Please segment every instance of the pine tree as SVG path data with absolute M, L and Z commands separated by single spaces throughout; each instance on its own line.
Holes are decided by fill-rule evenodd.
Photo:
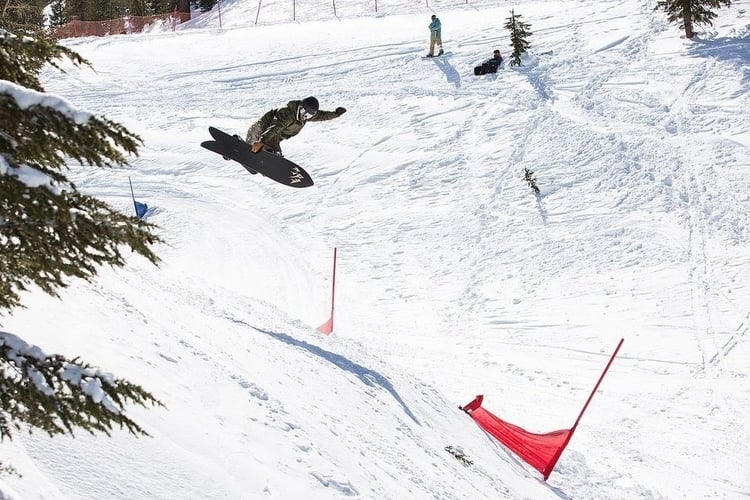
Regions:
M 529 30 L 530 24 L 521 21 L 522 16 L 514 14 L 514 10 L 511 10 L 511 14 L 504 27 L 510 31 L 510 38 L 513 51 L 510 56 L 510 66 L 521 66 L 521 54 L 527 51 L 530 46 L 527 38 L 533 34 Z
M 197 8 L 199 8 L 201 12 L 207 12 L 213 9 L 217 2 L 217 0 L 193 0 L 192 4 Z
M 149 435 L 146 431 L 124 413 L 124 406 L 130 402 L 143 406 L 150 404 L 162 406 L 160 402 L 140 386 L 122 379 L 118 379 L 77 359 L 71 359 L 58 355 L 46 355 L 37 346 L 29 345 L 18 337 L 9 333 L 0 331 L 0 406 L 0 439 L 12 439 L 12 430 L 21 430 L 21 423 L 26 424 L 30 430 L 39 429 L 51 436 L 74 433 L 74 428 L 81 428 L 92 434 L 101 432 L 109 436 L 114 427 L 124 428 L 134 435 Z
M 100 0 L 65 0 L 65 13 L 68 19 L 75 19 L 79 21 L 99 21 L 103 19 L 107 19 L 106 12 L 101 12 L 101 7 Z
M 150 0 L 151 6 L 153 10 L 154 14 L 162 14 L 174 11 L 177 6 L 178 0 Z
M 87 16 L 87 6 L 88 0 L 64 0 L 64 9 L 65 17 L 70 20 L 77 19 L 75 20 L 84 21 L 89 20 Z
M 76 65 L 89 64 L 76 53 L 50 40 L 16 36 L 0 28 L 0 311 L 22 307 L 20 294 L 33 284 L 54 297 L 57 289 L 67 286 L 65 278 L 76 276 L 91 281 L 102 264 L 124 266 L 123 245 L 155 264 L 159 259 L 148 246 L 161 240 L 153 233 L 155 226 L 123 214 L 94 197 L 80 193 L 65 175 L 69 159 L 88 165 L 109 166 L 126 164 L 124 153 L 136 153 L 140 139 L 119 124 L 75 109 L 61 98 L 45 93 L 38 77 L 43 66 L 67 58 Z M 0 332 L 0 439 L 11 436 L 11 430 L 23 424 L 53 434 L 72 433 L 73 427 L 108 433 L 114 423 L 137 435 L 146 433 L 122 412 L 124 403 L 161 404 L 140 386 L 107 375 L 78 360 L 45 355 L 12 334 Z
M 49 23 L 51 27 L 58 27 L 62 26 L 68 22 L 65 12 L 65 0 L 55 0 L 50 7 L 50 16 Z
M 65 14 L 70 19 L 76 19 L 82 21 L 98 21 L 103 20 L 116 19 L 126 15 L 130 2 L 123 0 L 65 0 Z
M 38 1 L 16 0 L 2 0 L 0 3 L 0 29 L 30 32 L 37 32 L 42 29 L 44 20 L 43 11 L 44 4 Z
M 133 0 L 130 2 L 130 6 L 128 10 L 128 14 L 132 16 L 145 16 L 149 15 L 148 8 L 144 0 Z
M 524 179 L 532 190 L 537 194 L 539 194 L 540 190 L 536 183 L 536 177 L 533 172 L 526 167 L 524 169 Z
M 66 12 L 70 18 L 74 17 L 82 21 L 97 21 L 118 19 L 127 15 L 132 7 L 131 0 L 65 0 L 66 8 Z
M 136 154 L 140 139 L 119 124 L 94 116 L 82 119 L 83 113 L 66 108 L 65 100 L 44 93 L 37 76 L 44 64 L 66 56 L 78 64 L 88 64 L 79 55 L 53 42 L 45 40 L 25 41 L 4 31 L 0 35 L 0 79 L 13 83 L 0 84 L 0 174 L 0 276 L 0 310 L 20 306 L 19 293 L 32 283 L 54 296 L 54 289 L 66 286 L 63 277 L 70 276 L 91 280 L 96 275 L 96 266 L 103 264 L 121 266 L 125 263 L 119 246 L 126 245 L 155 263 L 158 259 L 147 246 L 159 240 L 152 232 L 153 226 L 121 213 L 95 198 L 78 192 L 65 176 L 66 157 L 91 165 L 111 166 L 127 164 L 123 152 Z M 46 182 L 27 183 L 22 180 L 27 171 L 47 176 Z M 25 99 L 19 103 L 18 93 L 25 93 Z
M 163 0 L 146 0 L 146 5 L 150 15 L 162 14 L 167 11 L 162 9 Z
M 694 25 L 713 25 L 713 19 L 718 16 L 711 8 L 717 9 L 723 6 L 731 6 L 731 0 L 659 0 L 654 10 L 664 10 L 667 14 L 667 18 L 669 22 L 680 22 L 679 29 L 684 29 L 686 38 L 691 39 L 694 35 Z

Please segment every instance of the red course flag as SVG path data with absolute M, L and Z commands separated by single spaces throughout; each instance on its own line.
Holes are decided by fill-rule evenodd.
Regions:
M 571 433 L 571 429 L 559 430 L 544 434 L 537 434 L 526 431 L 522 428 L 504 421 L 480 406 L 484 396 L 478 395 L 472 402 L 462 408 L 466 412 L 487 432 L 498 440 L 514 453 L 530 465 L 543 474 L 546 480 L 568 440 Z
M 494 437 L 519 457 L 541 473 L 546 481 L 572 436 L 582 416 L 585 411 L 618 352 L 625 339 L 621 339 L 573 426 L 569 429 L 558 430 L 544 434 L 537 434 L 529 432 L 522 428 L 504 421 L 490 412 L 481 407 L 484 395 L 479 395 L 471 402 L 462 408 L 481 428 Z

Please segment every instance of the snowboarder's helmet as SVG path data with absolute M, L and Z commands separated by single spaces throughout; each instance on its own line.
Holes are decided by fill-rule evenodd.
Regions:
M 432 15 L 431 18 L 432 20 L 433 18 L 433 20 L 437 18 L 436 15 Z
M 318 112 L 319 108 L 319 104 L 318 100 L 314 97 L 311 96 L 306 98 L 301 101 L 301 105 L 310 115 L 314 115 Z

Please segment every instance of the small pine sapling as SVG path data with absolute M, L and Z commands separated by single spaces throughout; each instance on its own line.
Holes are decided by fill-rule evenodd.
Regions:
M 536 177 L 533 171 L 529 170 L 528 168 L 524 168 L 524 179 L 536 194 L 540 194 L 540 190 L 536 183 Z
M 520 14 L 516 15 L 512 9 L 511 14 L 504 26 L 510 33 L 511 46 L 514 48 L 510 56 L 510 66 L 521 66 L 521 54 L 527 51 L 530 46 L 527 38 L 533 34 L 529 30 L 530 24 L 523 22 Z

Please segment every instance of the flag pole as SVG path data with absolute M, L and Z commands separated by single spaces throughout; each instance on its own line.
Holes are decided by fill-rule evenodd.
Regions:
M 130 175 L 128 178 L 130 186 L 131 194 L 132 199 L 134 204 L 134 208 L 136 212 L 137 215 L 138 211 L 138 210 L 135 199 L 134 194 L 131 178 Z
M 612 355 L 611 356 L 605 368 L 582 409 L 571 430 L 571 435 L 577 426 L 594 395 L 615 358 L 620 348 L 624 341 L 624 339 L 621 339 Z
M 334 246 L 333 267 L 332 280 L 331 303 L 331 308 L 330 317 L 328 321 L 322 325 L 317 328 L 318 331 L 325 334 L 330 334 L 333 330 L 334 311 L 335 293 L 336 269 L 337 250 Z
M 625 339 L 621 339 L 594 387 L 589 396 L 564 442 L 560 447 L 555 455 L 543 472 L 544 480 L 546 481 L 551 473 L 565 448 L 566 448 L 582 417 L 598 388 L 620 349 Z

